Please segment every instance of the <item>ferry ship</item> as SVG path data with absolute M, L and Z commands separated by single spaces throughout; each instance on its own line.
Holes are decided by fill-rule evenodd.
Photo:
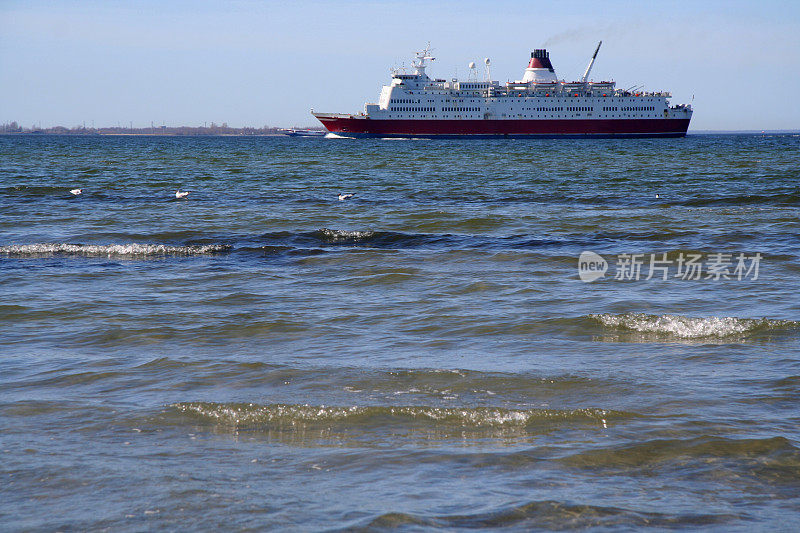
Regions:
M 312 113 L 330 133 L 350 137 L 682 137 L 686 134 L 693 111 L 690 104 L 670 105 L 671 92 L 647 92 L 638 88 L 618 89 L 613 81 L 589 82 L 589 76 L 602 42 L 598 44 L 582 78 L 572 82 L 558 79 L 546 49 L 534 50 L 521 80 L 501 84 L 491 79 L 489 58 L 485 59 L 486 75 L 484 81 L 477 81 L 476 75 L 465 81 L 430 78 L 426 72 L 427 62 L 435 59 L 430 52 L 430 45 L 416 54 L 412 73 L 394 70 L 390 84 L 383 86 L 378 103 L 366 103 L 363 112 L 358 114 Z M 475 63 L 470 63 L 470 70 L 475 74 Z

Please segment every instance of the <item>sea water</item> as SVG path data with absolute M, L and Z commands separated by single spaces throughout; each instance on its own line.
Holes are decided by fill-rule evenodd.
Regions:
M 296 530 L 512 528 L 794 530 L 800 514 L 800 140 L 797 135 L 691 135 L 685 139 L 603 140 L 369 140 L 250 137 L 86 137 L 0 136 L 0 530 Z M 600 258 L 593 265 L 578 263 L 584 251 Z

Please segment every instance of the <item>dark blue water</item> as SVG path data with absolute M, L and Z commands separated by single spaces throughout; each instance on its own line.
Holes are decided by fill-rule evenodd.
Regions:
M 614 529 L 793 530 L 800 514 L 800 136 L 705 135 L 669 140 L 434 141 L 259 138 L 71 137 L 0 136 L 0 530 L 362 529 Z M 583 282 L 577 258 L 590 250 L 609 267 L 601 279 Z M 638 257 L 639 274 L 625 267 L 624 255 Z M 701 269 L 696 276 L 682 267 L 691 258 Z M 651 276 L 651 259 L 666 267 Z

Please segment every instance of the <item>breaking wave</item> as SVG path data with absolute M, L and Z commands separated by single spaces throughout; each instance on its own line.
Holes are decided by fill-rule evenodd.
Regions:
M 159 244 L 142 244 L 138 243 L 107 245 L 94 245 L 55 243 L 40 243 L 36 244 L 14 245 L 0 246 L 0 254 L 15 257 L 83 256 L 81 257 L 141 257 L 207 255 L 227 252 L 231 250 L 233 246 L 221 244 L 174 246 Z
M 588 316 L 606 327 L 629 331 L 690 339 L 703 338 L 715 338 L 741 336 L 764 331 L 795 330 L 800 329 L 800 322 L 785 320 L 760 319 L 727 317 L 689 317 L 678 315 L 654 315 L 635 313 L 627 313 L 619 315 L 607 314 L 593 314 Z
M 465 408 L 454 408 L 419 406 L 338 406 L 283 404 L 261 405 L 246 403 L 220 403 L 199 402 L 195 403 L 180 403 L 172 405 L 178 412 L 200 418 L 206 421 L 239 427 L 249 427 L 321 423 L 330 424 L 360 425 L 374 422 L 381 425 L 387 422 L 402 423 L 422 422 L 464 427 L 497 427 L 516 426 L 520 427 L 539 422 L 558 421 L 572 421 L 602 423 L 606 419 L 626 415 L 621 413 L 592 408 L 567 410 L 533 409 L 518 410 L 489 407 Z
M 319 229 L 311 234 L 326 242 L 355 242 L 369 239 L 375 235 L 375 231 L 356 231 L 334 230 L 326 228 Z
M 199 232 L 171 232 L 147 235 L 137 234 L 120 234 L 107 237 L 117 240 L 149 240 L 157 243 L 132 242 L 123 244 L 92 244 L 47 242 L 41 243 L 0 245 L 0 256 L 27 257 L 70 256 L 102 257 L 109 256 L 175 256 L 200 255 L 233 252 L 241 253 L 298 254 L 343 248 L 406 249 L 420 248 L 431 249 L 527 250 L 587 244 L 584 240 L 555 238 L 547 235 L 518 234 L 503 236 L 462 233 L 419 233 L 387 231 L 331 229 L 325 227 L 310 231 L 277 231 L 254 236 L 245 236 L 236 234 L 207 236 Z M 574 262 L 574 256 L 562 256 L 564 264 Z M 468 219 L 471 224 L 484 224 L 483 219 Z M 177 244 L 157 244 L 158 241 L 176 242 Z M 232 243 L 222 245 L 219 241 Z

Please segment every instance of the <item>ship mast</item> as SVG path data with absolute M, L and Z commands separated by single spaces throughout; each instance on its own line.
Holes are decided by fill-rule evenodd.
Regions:
M 421 76 L 426 76 L 425 71 L 426 66 L 425 63 L 426 60 L 435 60 L 435 57 L 431 56 L 431 48 L 429 41 L 425 49 L 416 53 L 416 61 L 411 64 L 415 70 L 415 74 Z
M 603 44 L 601 40 L 598 44 L 596 49 L 591 59 L 583 76 L 581 80 L 582 84 L 586 82 L 595 61 L 601 45 Z

